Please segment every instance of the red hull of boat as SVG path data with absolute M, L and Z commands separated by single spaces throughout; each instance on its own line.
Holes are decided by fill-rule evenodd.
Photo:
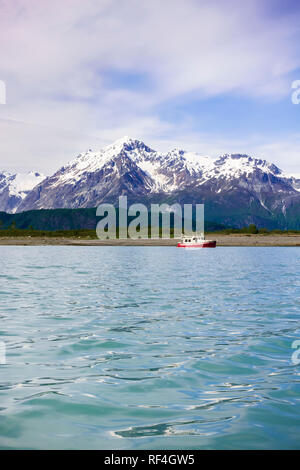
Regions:
M 216 241 L 204 241 L 203 243 L 191 244 L 180 243 L 180 241 L 177 245 L 177 247 L 188 248 L 215 248 L 216 246 Z

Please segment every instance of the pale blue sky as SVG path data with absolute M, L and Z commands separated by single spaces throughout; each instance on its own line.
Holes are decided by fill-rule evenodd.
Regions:
M 7 105 L 0 105 L 0 169 L 17 170 L 38 170 L 49 174 L 87 148 L 97 149 L 125 135 L 139 139 L 158 150 L 168 150 L 176 146 L 214 157 L 222 153 L 242 152 L 268 159 L 290 173 L 300 173 L 300 105 L 291 104 L 291 82 L 300 79 L 300 5 L 298 1 L 254 0 L 243 2 L 235 0 L 154 0 L 150 2 L 142 0 L 46 0 L 39 2 L 32 0 L 0 0 L 0 79 L 7 83 Z

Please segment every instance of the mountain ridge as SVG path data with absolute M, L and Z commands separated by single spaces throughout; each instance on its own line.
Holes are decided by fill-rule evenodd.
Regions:
M 257 213 L 268 226 L 278 223 L 281 227 L 289 227 L 291 222 L 295 226 L 295 207 L 300 207 L 300 180 L 286 174 L 274 164 L 245 154 L 225 154 L 214 159 L 178 148 L 164 153 L 155 151 L 139 140 L 126 136 L 97 151 L 89 150 L 81 154 L 59 169 L 52 175 L 43 179 L 22 198 L 15 211 L 19 212 L 38 209 L 79 208 L 95 207 L 103 202 L 116 204 L 120 195 L 127 195 L 130 202 L 173 202 L 188 203 L 203 202 L 212 208 L 212 213 L 221 218 L 218 222 L 228 224 L 233 218 L 236 224 L 253 223 L 257 218 Z M 241 221 L 232 216 L 233 212 L 238 213 Z M 218 209 L 223 205 L 223 213 Z

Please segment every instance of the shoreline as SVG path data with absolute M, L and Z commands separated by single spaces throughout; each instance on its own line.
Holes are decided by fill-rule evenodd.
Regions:
M 135 240 L 131 239 L 103 240 L 79 238 L 55 237 L 0 237 L 0 245 L 17 246 L 176 246 L 179 239 L 139 239 Z M 252 234 L 230 234 L 230 235 L 210 233 L 206 235 L 206 239 L 212 239 L 217 241 L 217 246 L 249 246 L 260 246 L 264 247 L 271 246 L 287 246 L 300 247 L 300 235 L 284 235 L 278 234 L 274 235 Z

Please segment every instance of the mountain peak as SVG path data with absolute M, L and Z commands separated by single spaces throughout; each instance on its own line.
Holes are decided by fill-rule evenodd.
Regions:
M 145 146 L 144 142 L 143 142 L 140 140 L 132 138 L 127 135 L 126 135 L 119 139 L 118 139 L 111 144 L 106 147 L 110 147 L 115 146 L 115 147 L 127 145 L 131 146 L 133 145 L 137 145 L 137 144 Z
M 125 136 L 117 140 L 113 143 L 103 148 L 101 152 L 107 155 L 112 154 L 116 155 L 123 152 L 128 152 L 133 154 L 137 154 L 146 152 L 147 154 L 155 151 L 146 145 L 143 141 L 136 139 L 131 138 L 127 136 Z
M 282 174 L 282 170 L 281 170 L 274 164 L 262 159 L 256 158 L 246 154 L 225 154 L 219 157 L 215 162 L 216 166 L 224 172 L 228 174 L 228 170 L 231 170 L 231 176 L 233 172 L 237 172 L 241 173 L 246 172 L 246 173 L 251 172 L 255 170 L 261 170 L 262 172 L 271 173 L 274 175 L 278 175 Z
M 135 140 L 131 138 L 127 135 L 124 136 L 118 139 L 111 144 L 109 145 L 114 145 L 116 146 L 130 143 Z

